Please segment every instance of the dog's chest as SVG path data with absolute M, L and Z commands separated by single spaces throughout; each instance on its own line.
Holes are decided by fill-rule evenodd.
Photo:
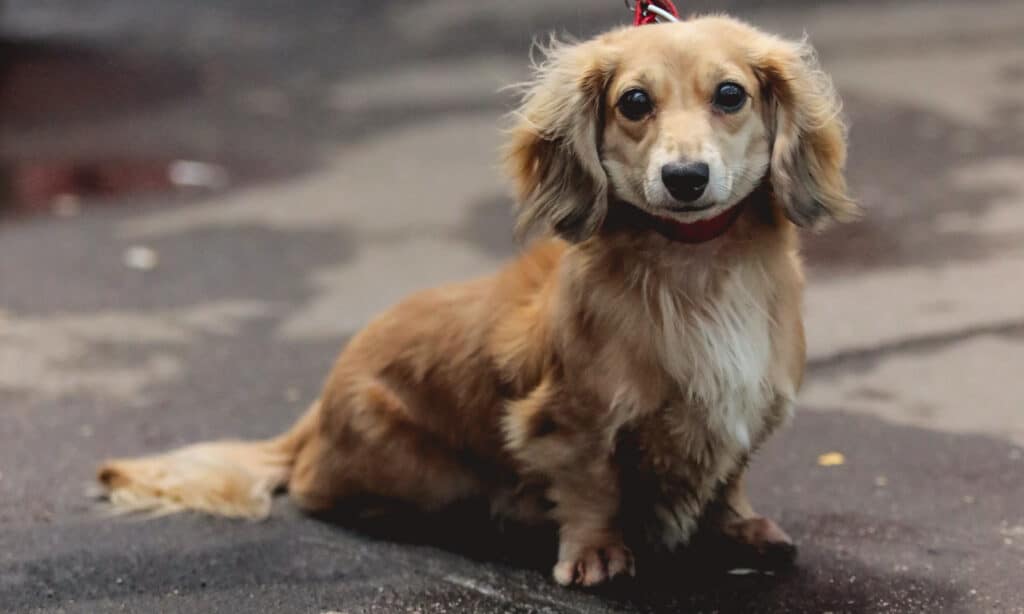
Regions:
M 772 326 L 769 291 L 754 272 L 738 273 L 725 281 L 716 299 L 694 307 L 685 298 L 668 294 L 659 298 L 660 313 L 670 315 L 661 324 L 659 351 L 663 368 L 672 382 L 674 391 L 658 410 L 638 418 L 621 434 L 620 461 L 631 475 L 627 480 L 636 492 L 626 497 L 655 515 L 643 523 L 655 531 L 658 540 L 672 548 L 686 541 L 696 525 L 697 518 L 716 493 L 719 486 L 738 470 L 753 445 L 763 436 L 775 395 L 768 377 L 772 353 Z
M 704 300 L 673 291 L 670 287 L 659 288 L 659 310 L 662 315 L 659 354 L 666 373 L 677 389 L 677 398 L 669 401 L 689 409 L 683 419 L 686 429 L 703 427 L 709 437 L 720 445 L 742 451 L 748 450 L 762 421 L 764 412 L 773 395 L 768 376 L 772 353 L 771 290 L 759 268 L 737 270 L 723 281 L 720 291 Z

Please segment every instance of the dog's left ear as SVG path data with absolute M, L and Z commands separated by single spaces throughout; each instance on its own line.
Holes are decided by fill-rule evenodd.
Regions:
M 612 46 L 602 37 L 593 40 L 576 44 L 553 42 L 543 51 L 545 59 L 535 70 L 534 78 L 525 85 L 522 103 L 514 115 L 515 121 L 505 153 L 506 168 L 516 183 L 518 198 L 517 230 L 521 235 L 537 229 L 553 232 L 569 241 L 582 241 L 594 234 L 601 225 L 607 212 L 608 179 L 598 156 L 604 91 L 613 71 Z
M 789 219 L 799 226 L 814 226 L 828 217 L 843 222 L 859 217 L 860 209 L 848 195 L 844 171 L 846 156 L 846 129 L 841 116 L 841 103 L 828 76 L 820 69 L 813 49 L 805 42 L 796 43 L 763 34 L 752 43 L 751 63 L 761 82 L 764 95 L 766 120 L 773 138 L 770 168 L 770 182 Z

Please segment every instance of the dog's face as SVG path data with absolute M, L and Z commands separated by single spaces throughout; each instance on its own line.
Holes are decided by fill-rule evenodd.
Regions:
M 606 89 L 600 157 L 615 195 L 653 214 L 686 222 L 711 217 L 738 203 L 758 185 L 768 170 L 770 155 L 770 135 L 766 125 L 760 84 L 740 45 L 731 44 L 727 34 L 716 28 L 681 24 L 685 27 L 652 28 L 620 41 L 617 67 Z
M 578 45 L 552 45 L 527 90 L 506 158 L 520 191 L 520 229 L 543 225 L 570 240 L 583 240 L 593 235 L 603 222 L 610 199 L 622 199 L 656 216 L 686 223 L 714 217 L 736 205 L 762 183 L 769 182 L 777 204 L 795 224 L 808 226 L 823 218 L 849 219 L 858 212 L 847 195 L 843 170 L 846 148 L 838 98 L 807 45 L 781 40 L 730 18 L 710 17 L 677 23 L 619 29 Z

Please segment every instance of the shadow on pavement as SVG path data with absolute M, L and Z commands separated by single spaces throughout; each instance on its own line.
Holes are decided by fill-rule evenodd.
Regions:
M 553 533 L 515 530 L 500 534 L 472 508 L 444 517 L 400 515 L 387 522 L 319 522 L 302 516 L 283 500 L 265 523 L 243 523 L 192 516 L 136 521 L 120 518 L 92 521 L 87 525 L 31 526 L 22 533 L 6 532 L 7 541 L 20 551 L 48 543 L 54 555 L 0 566 L 0 602 L 15 608 L 101 599 L 129 605 L 148 596 L 194 595 L 210 606 L 247 596 L 272 595 L 289 608 L 421 607 L 421 611 L 609 611 L 670 612 L 679 611 L 768 612 L 970 611 L 982 597 L 996 611 L 1013 596 L 966 594 L 972 575 L 997 573 L 1014 551 L 1002 548 L 999 527 L 1024 504 L 1019 449 L 991 438 L 948 434 L 892 425 L 871 417 L 804 412 L 790 429 L 770 443 L 753 467 L 753 495 L 762 512 L 778 519 L 802 548 L 795 568 L 770 574 L 759 572 L 725 573 L 735 562 L 716 561 L 717 546 L 704 538 L 688 554 L 674 559 L 640 558 L 637 577 L 595 592 L 560 590 L 547 576 L 554 557 Z M 831 449 L 843 450 L 848 462 L 840 467 L 818 467 L 815 455 Z M 883 489 L 875 479 L 884 472 L 888 481 Z

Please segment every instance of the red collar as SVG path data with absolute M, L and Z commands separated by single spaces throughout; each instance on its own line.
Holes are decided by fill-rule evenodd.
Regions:
M 707 242 L 722 235 L 730 228 L 744 208 L 745 200 L 720 213 L 713 217 L 689 223 L 685 223 L 674 220 L 653 216 L 655 223 L 654 229 L 666 237 L 676 241 L 692 244 Z

